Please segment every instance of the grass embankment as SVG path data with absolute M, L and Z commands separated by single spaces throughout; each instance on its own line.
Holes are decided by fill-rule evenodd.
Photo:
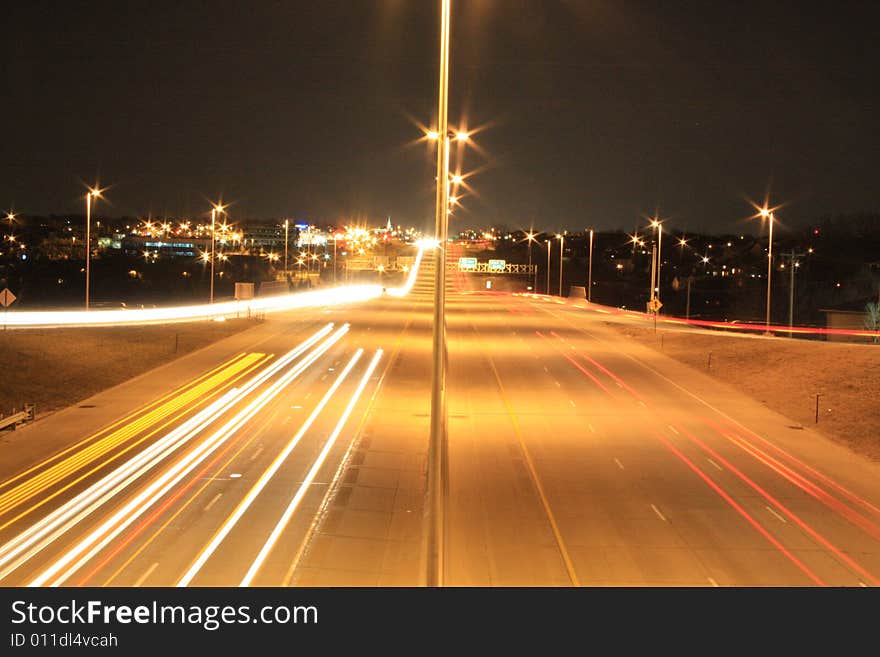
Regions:
M 806 341 L 781 338 L 765 339 L 698 333 L 644 329 L 608 323 L 630 337 L 667 355 L 735 387 L 803 426 L 814 428 L 830 438 L 875 460 L 880 460 L 880 345 Z M 816 393 L 819 393 L 819 422 L 815 423 Z
M 13 407 L 19 409 L 26 403 L 35 403 L 38 414 L 74 404 L 94 394 L 167 362 L 252 326 L 253 320 L 236 319 L 223 322 L 210 321 L 151 326 L 18 330 L 0 331 L 0 413 L 9 414 Z

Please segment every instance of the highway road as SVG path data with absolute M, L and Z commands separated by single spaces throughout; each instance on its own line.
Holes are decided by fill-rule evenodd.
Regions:
M 410 296 L 272 316 L 258 327 L 170 365 L 130 384 L 18 431 L 0 478 L 0 584 L 82 586 L 423 585 L 425 470 L 430 392 L 432 263 L 429 257 Z M 880 583 L 880 468 L 723 385 L 622 337 L 595 311 L 558 299 L 450 289 L 448 302 L 450 370 L 449 484 L 445 584 L 464 586 L 873 586 Z

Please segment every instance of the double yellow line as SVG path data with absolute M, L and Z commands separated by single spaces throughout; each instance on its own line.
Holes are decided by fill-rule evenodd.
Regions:
M 219 394 L 223 390 L 270 359 L 272 355 L 250 353 L 238 355 L 181 387 L 24 471 L 0 484 L 0 489 L 8 489 L 0 495 L 0 516 L 4 515 L 107 455 L 121 446 L 125 447 L 81 474 L 62 488 L 43 498 L 37 503 L 0 525 L 1 530 L 42 506 L 85 478 L 114 461 L 178 420 L 196 406 Z M 137 440 L 126 445 L 130 439 L 147 431 L 154 428 Z

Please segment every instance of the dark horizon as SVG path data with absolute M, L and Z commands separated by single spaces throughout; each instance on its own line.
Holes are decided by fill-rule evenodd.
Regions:
M 797 226 L 827 214 L 880 211 L 880 194 L 874 180 L 880 141 L 875 125 L 880 93 L 874 81 L 876 6 L 852 1 L 823 11 L 792 3 L 650 4 L 626 2 L 453 2 L 450 118 L 478 131 L 463 163 L 474 189 L 450 224 L 451 234 L 466 227 L 502 224 L 515 228 L 630 230 L 656 212 L 678 230 L 710 232 L 759 232 L 749 200 L 760 203 L 768 189 L 781 226 Z M 95 216 L 204 215 L 215 198 L 233 202 L 232 217 L 287 217 L 318 223 L 364 220 L 431 227 L 434 168 L 430 146 L 417 140 L 436 112 L 437 5 L 384 0 L 224 7 L 158 2 L 134 4 L 33 2 L 11 8 L 4 50 L 8 131 L 0 173 L 0 205 L 28 215 L 82 213 L 82 185 L 97 181 L 110 187 Z

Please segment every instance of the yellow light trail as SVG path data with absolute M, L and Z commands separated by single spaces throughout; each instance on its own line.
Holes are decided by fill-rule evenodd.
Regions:
M 0 514 L 5 514 L 17 506 L 61 481 L 68 476 L 105 455 L 112 450 L 158 423 L 181 408 L 209 397 L 214 389 L 225 385 L 232 378 L 246 371 L 266 358 L 265 354 L 255 353 L 249 354 L 207 380 L 176 397 L 131 423 L 95 442 L 78 452 L 48 468 L 0 496 Z M 112 462 L 140 443 L 143 439 L 103 462 L 99 467 Z M 22 514 L 0 526 L 1 530 L 22 516 Z M 145 439 L 168 425 L 163 425 L 144 438 Z M 41 505 L 53 498 L 61 491 L 42 501 Z
M 180 394 L 190 387 L 196 384 L 235 362 L 237 360 L 245 356 L 244 352 L 237 355 L 204 374 L 163 396 L 151 402 L 63 450 L 47 458 L 43 461 L 12 477 L 0 483 L 0 489 L 5 488 L 20 479 L 58 459 L 93 440 L 122 425 L 130 423 L 135 417 L 156 407 L 168 399 Z
M 347 333 L 350 325 L 345 324 L 322 342 L 262 392 L 242 410 L 167 470 L 69 550 L 31 582 L 27 586 L 60 585 L 76 572 L 126 528 L 165 495 L 171 488 L 228 440 L 249 420 Z M 205 424 L 194 431 L 187 432 L 182 440 L 187 441 L 203 428 Z M 232 404 L 239 401 L 240 397 L 226 401 L 224 411 L 230 409 Z
M 70 500 L 0 547 L 0 580 L 93 513 L 119 493 L 126 490 L 138 479 L 228 411 L 232 405 L 247 395 L 332 331 L 333 323 L 329 324 L 257 374 L 240 388 L 234 388 L 210 405 L 109 473 Z M 223 429 L 230 427 L 228 422 Z M 215 432 L 212 439 L 220 433 Z

